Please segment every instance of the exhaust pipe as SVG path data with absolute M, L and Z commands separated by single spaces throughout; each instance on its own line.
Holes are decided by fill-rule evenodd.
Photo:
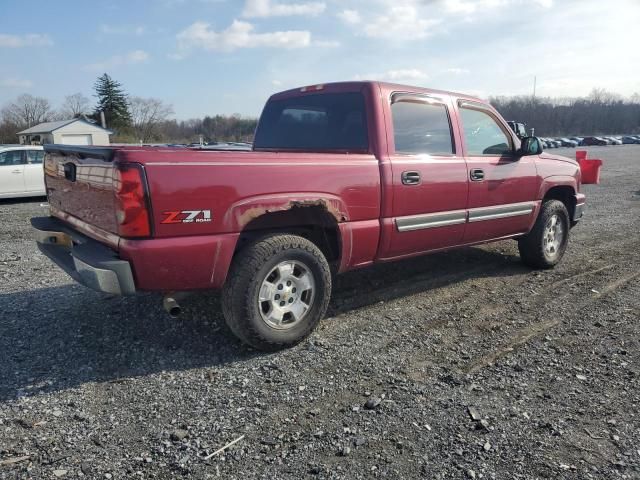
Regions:
M 177 317 L 181 314 L 182 310 L 181 306 L 177 302 L 176 298 L 170 295 L 163 296 L 163 307 L 168 314 L 173 318 Z

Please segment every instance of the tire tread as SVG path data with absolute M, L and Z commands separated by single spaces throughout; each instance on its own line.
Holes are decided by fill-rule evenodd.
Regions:
M 243 342 L 261 350 L 273 351 L 294 345 L 308 336 L 314 329 L 326 311 L 330 300 L 331 282 L 331 275 L 329 266 L 323 254 L 315 244 L 303 237 L 289 234 L 277 234 L 266 236 L 258 239 L 243 249 L 234 259 L 223 290 L 222 299 L 222 308 L 226 323 L 232 332 Z M 251 284 L 256 281 L 255 275 L 265 263 L 274 256 L 291 249 L 304 251 L 313 256 L 321 270 L 323 278 L 321 280 L 325 287 L 318 313 L 299 337 L 292 341 L 275 341 L 262 335 L 252 324 L 250 317 L 249 305 L 254 301 L 251 297 Z
M 534 226 L 530 232 L 518 240 L 518 246 L 521 259 L 525 264 L 533 268 L 542 269 L 548 269 L 552 268 L 559 263 L 563 256 L 568 242 L 570 224 L 568 211 L 565 205 L 561 201 L 553 199 L 544 200 Z M 555 260 L 550 262 L 544 254 L 544 246 L 542 240 L 542 234 L 548 218 L 552 215 L 560 213 L 564 218 L 565 235 L 566 235 L 561 254 Z

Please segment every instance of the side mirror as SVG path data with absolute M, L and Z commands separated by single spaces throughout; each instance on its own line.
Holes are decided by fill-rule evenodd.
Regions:
M 543 152 L 542 142 L 537 137 L 533 137 L 525 137 L 521 139 L 521 146 L 518 152 L 518 156 L 525 156 L 538 155 Z

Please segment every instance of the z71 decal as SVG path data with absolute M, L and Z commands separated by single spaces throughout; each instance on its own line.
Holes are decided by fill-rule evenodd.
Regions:
M 162 213 L 167 217 L 160 224 L 195 223 L 211 222 L 211 210 L 184 210 L 182 211 L 166 211 Z

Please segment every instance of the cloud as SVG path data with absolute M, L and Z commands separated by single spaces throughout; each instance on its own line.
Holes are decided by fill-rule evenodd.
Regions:
M 464 68 L 452 67 L 453 68 L 448 68 L 443 71 L 443 73 L 451 74 L 456 75 L 465 75 L 470 73 L 469 69 Z
M 444 2 L 446 10 L 453 13 L 457 13 L 470 14 L 476 12 L 477 10 L 481 10 L 489 8 L 493 8 L 504 5 L 510 0 L 445 0 Z
M 85 66 L 85 70 L 103 71 L 126 65 L 133 65 L 147 62 L 150 58 L 149 54 L 142 50 L 135 50 L 125 54 L 119 55 L 115 55 L 105 60 L 105 61 L 93 63 Z
M 357 80 L 371 80 L 386 81 L 404 83 L 408 83 L 425 80 L 429 79 L 429 75 L 425 72 L 419 69 L 413 68 L 406 69 L 393 69 L 380 73 L 371 73 L 364 75 L 358 75 L 354 78 Z
M 361 23 L 362 19 L 359 12 L 355 10 L 346 9 L 341 12 L 337 14 L 338 18 L 346 24 L 351 25 L 355 25 Z
M 422 18 L 416 6 L 408 3 L 398 5 L 392 6 L 385 13 L 377 15 L 374 19 L 365 26 L 364 32 L 367 36 L 372 37 L 396 39 L 418 39 L 426 37 L 430 33 L 429 28 L 440 23 L 441 19 L 428 19 Z
M 554 0 L 444 0 L 445 7 L 449 12 L 454 13 L 470 14 L 492 8 L 505 7 L 512 5 L 524 5 L 533 3 L 534 4 L 545 8 L 549 8 L 553 6 Z
M 290 16 L 297 15 L 315 16 L 324 12 L 326 8 L 326 4 L 322 2 L 288 3 L 283 3 L 271 0 L 247 0 L 243 11 L 242 16 L 249 18 L 260 17 Z
M 311 32 L 301 30 L 279 31 L 264 33 L 255 33 L 253 24 L 235 19 L 228 28 L 220 32 L 212 30 L 209 24 L 204 22 L 196 22 L 176 36 L 178 44 L 178 53 L 172 54 L 172 58 L 182 58 L 190 50 L 196 48 L 212 51 L 231 51 L 243 48 L 255 48 L 262 47 L 291 49 L 311 46 Z
M 13 88 L 28 89 L 33 86 L 33 81 L 25 79 L 20 79 L 11 77 L 0 80 L 0 87 L 5 88 Z
M 146 33 L 146 27 L 142 26 L 130 25 L 112 25 L 102 24 L 100 27 L 100 31 L 105 34 L 112 35 L 132 35 L 141 36 Z
M 40 47 L 53 45 L 53 42 L 49 36 L 45 34 L 28 34 L 22 35 L 0 34 L 0 47 L 12 48 L 31 47 Z

